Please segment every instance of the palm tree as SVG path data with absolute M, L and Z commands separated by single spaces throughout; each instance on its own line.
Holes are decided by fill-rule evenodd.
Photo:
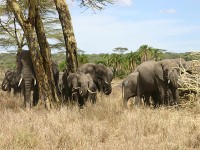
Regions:
M 161 59 L 161 55 L 162 55 L 165 50 L 166 52 L 166 50 L 155 48 L 153 48 L 153 54 L 152 52 L 153 56 L 152 54 L 154 60 L 156 61 Z
M 142 47 L 141 45 L 139 49 L 138 49 L 140 56 L 142 62 L 149 60 L 150 60 L 152 55 L 153 51 L 152 47 L 150 47 L 147 45 L 142 45 Z
M 126 58 L 128 61 L 129 66 L 129 70 L 131 70 L 131 73 L 134 69 L 135 71 L 136 66 L 140 64 L 141 62 L 140 56 L 138 52 L 136 51 L 137 52 L 132 52 L 131 50 L 131 52 L 127 54 Z

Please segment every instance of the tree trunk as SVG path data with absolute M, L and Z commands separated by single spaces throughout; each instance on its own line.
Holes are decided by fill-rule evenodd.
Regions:
M 54 2 L 56 6 L 57 12 L 58 10 L 59 17 L 62 27 L 65 42 L 66 50 L 66 56 L 67 68 L 69 72 L 74 72 L 76 71 L 78 66 L 77 53 L 77 46 L 74 33 L 72 24 L 71 17 L 68 7 L 65 0 L 54 0 Z
M 17 0 L 7 0 L 8 4 L 10 7 L 16 18 L 18 22 L 22 28 L 25 34 L 28 44 L 29 49 L 31 54 L 31 57 L 35 72 L 38 86 L 40 95 L 40 99 L 44 99 L 46 103 L 47 109 L 53 107 L 52 102 L 52 96 L 50 92 L 47 75 L 45 74 L 45 70 L 43 66 L 43 59 L 39 50 L 38 44 L 37 43 L 37 39 L 35 35 L 34 29 L 35 25 L 35 21 L 36 7 L 38 5 L 38 1 L 36 0 L 29 0 L 29 15 L 27 20 L 22 13 L 22 12 L 19 5 L 16 1 Z
M 41 53 L 43 58 L 43 62 L 46 73 L 48 80 L 48 82 L 50 89 L 48 92 L 50 92 L 49 95 L 52 95 L 52 99 L 54 102 L 58 102 L 59 100 L 57 96 L 56 87 L 55 88 L 55 83 L 52 71 L 52 66 L 51 55 L 51 51 L 47 40 L 46 37 L 43 24 L 42 21 L 39 11 L 38 4 L 36 7 L 36 16 L 35 27 L 38 41 Z

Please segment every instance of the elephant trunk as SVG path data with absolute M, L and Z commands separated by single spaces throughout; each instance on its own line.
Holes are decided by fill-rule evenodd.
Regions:
M 7 84 L 7 82 L 6 84 L 4 80 L 2 83 L 1 89 L 2 88 L 3 91 L 7 91 L 7 86 L 8 88 Z
M 32 78 L 24 78 L 25 89 L 24 90 L 24 103 L 25 107 L 30 108 L 31 106 L 31 92 Z

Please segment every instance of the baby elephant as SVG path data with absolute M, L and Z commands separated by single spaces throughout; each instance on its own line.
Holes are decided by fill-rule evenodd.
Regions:
M 123 80 L 122 85 L 122 96 L 124 104 L 122 105 L 126 106 L 127 104 L 127 102 L 129 98 L 137 96 L 137 86 L 138 72 L 134 72 L 130 74 Z
M 67 78 L 67 97 L 71 99 L 70 100 L 78 101 L 78 104 L 81 108 L 89 98 L 94 104 L 96 102 L 97 88 L 95 84 L 92 79 L 91 75 L 89 74 L 82 73 L 78 72 L 70 74 Z

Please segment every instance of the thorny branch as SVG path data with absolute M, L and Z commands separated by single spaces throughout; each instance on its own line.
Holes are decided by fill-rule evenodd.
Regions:
M 89 8 L 91 8 L 95 13 L 95 9 L 100 10 L 102 10 L 106 5 L 106 3 L 111 4 L 115 1 L 112 0 L 81 0 L 81 2 L 80 6 L 85 7 L 87 8 L 84 10 L 84 11 L 88 9 Z

